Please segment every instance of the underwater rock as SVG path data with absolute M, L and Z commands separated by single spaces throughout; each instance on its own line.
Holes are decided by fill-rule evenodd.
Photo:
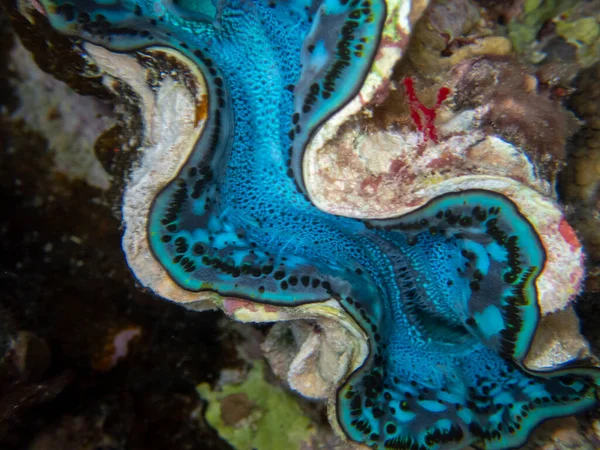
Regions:
M 598 448 L 588 436 L 582 426 L 573 418 L 566 418 L 559 420 L 555 419 L 547 422 L 540 426 L 533 441 L 520 450 L 593 450 Z
M 600 261 L 600 234 L 598 230 L 600 226 L 600 91 L 600 62 L 580 73 L 576 86 L 577 90 L 570 99 L 574 112 L 584 121 L 584 125 L 575 137 L 569 148 L 569 163 L 561 175 L 560 186 L 565 202 L 569 203 L 569 219 L 581 235 L 589 256 L 595 262 Z
M 31 129 L 44 135 L 48 141 L 49 149 L 54 155 L 55 171 L 71 179 L 82 179 L 92 186 L 105 190 L 110 186 L 110 178 L 94 155 L 94 145 L 99 135 L 113 123 L 112 111 L 108 105 L 95 98 L 78 94 L 52 76 L 41 71 L 36 65 L 32 57 L 22 44 L 17 40 L 11 56 L 13 84 L 21 103 L 16 111 L 12 114 L 12 118 L 23 120 Z
M 493 131 L 489 130 L 520 148 L 534 165 L 536 176 L 548 180 L 552 185 L 557 172 L 564 165 L 566 140 L 570 135 L 568 113 L 559 102 L 552 100 L 546 92 L 540 92 L 536 78 L 528 69 L 512 59 L 490 57 L 465 61 L 454 69 L 458 75 L 454 84 L 455 98 L 455 108 L 459 110 L 486 107 L 487 111 L 481 119 L 483 128 L 490 127 Z
M 21 382 L 37 382 L 42 379 L 44 375 L 50 366 L 52 359 L 51 352 L 45 341 L 33 333 L 28 331 L 20 331 L 17 335 L 12 348 L 14 363 L 19 372 L 19 377 Z
M 55 29 L 87 40 L 83 47 L 104 74 L 106 87 L 113 88 L 115 79 L 130 86 L 139 100 L 144 132 L 141 158 L 131 174 L 123 202 L 124 247 L 128 263 L 142 284 L 160 295 L 198 310 L 216 305 L 240 321 L 316 320 L 326 340 L 299 329 L 296 355 L 282 371 L 295 389 L 315 397 L 329 396 L 329 418 L 336 429 L 350 440 L 373 447 L 456 449 L 471 444 L 492 450 L 522 445 L 535 425 L 548 418 L 577 412 L 597 404 L 598 369 L 563 366 L 586 348 L 582 339 L 570 355 L 551 345 L 549 365 L 528 366 L 527 359 L 543 313 L 562 310 L 579 291 L 583 274 L 581 245 L 552 197 L 551 182 L 539 177 L 525 151 L 480 128 L 487 104 L 445 118 L 444 125 L 428 124 L 429 135 L 418 131 L 380 130 L 380 134 L 359 132 L 370 112 L 363 107 L 385 101 L 392 68 L 402 55 L 412 26 L 426 2 L 325 1 L 321 4 L 238 2 L 191 4 L 118 3 L 114 5 L 45 0 L 41 4 Z M 355 183 L 376 192 L 378 182 L 365 183 L 366 175 L 344 163 L 314 162 L 317 155 L 356 152 L 356 143 L 382 151 L 371 159 L 383 171 L 402 173 L 407 195 L 381 215 L 372 199 L 362 199 L 338 217 L 339 199 L 318 198 L 332 180 L 314 181 L 314 174 L 333 169 L 356 175 Z M 469 170 L 469 151 L 473 160 L 487 159 L 475 175 Z
M 47 427 L 40 432 L 33 440 L 28 448 L 31 450 L 49 450 L 61 448 L 68 448 L 84 450 L 91 450 L 97 448 L 119 448 L 120 442 L 108 434 L 104 429 L 108 418 L 106 414 L 102 412 L 96 412 L 96 415 L 88 414 L 84 415 L 63 417 L 58 423 L 54 423 L 51 427 Z
M 482 16 L 483 12 L 473 0 L 457 0 L 450 2 L 436 0 L 432 2 L 424 14 L 422 19 L 416 26 L 406 55 L 407 61 L 417 71 L 420 78 L 432 79 L 443 82 L 447 82 L 447 72 L 463 61 L 480 57 L 506 56 L 512 53 L 512 43 L 504 36 L 492 32 L 494 24 Z
M 34 333 L 24 330 L 19 330 L 11 341 L 11 346 L 0 363 L 0 442 L 10 442 L 10 438 L 15 430 L 33 408 L 50 402 L 61 394 L 73 381 L 74 376 L 72 370 L 65 370 L 47 375 L 52 361 L 52 354 L 46 342 Z

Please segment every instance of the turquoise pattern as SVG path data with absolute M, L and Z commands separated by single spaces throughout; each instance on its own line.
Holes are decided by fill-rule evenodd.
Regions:
M 208 85 L 209 111 L 205 129 L 180 173 L 155 199 L 149 219 L 148 239 L 153 254 L 177 284 L 190 291 L 207 290 L 269 304 L 290 306 L 336 298 L 369 336 L 370 357 L 338 387 L 337 418 L 348 438 L 378 449 L 435 450 L 460 449 L 467 445 L 490 450 L 514 448 L 522 444 L 536 425 L 549 418 L 576 413 L 596 405 L 600 373 L 596 368 L 563 367 L 553 371 L 532 373 L 522 366 L 540 318 L 535 282 L 545 264 L 545 251 L 533 227 L 509 199 L 488 191 L 464 191 L 441 196 L 408 215 L 394 219 L 361 221 L 327 214 L 311 204 L 301 175 L 304 148 L 316 129 L 357 94 L 376 54 L 386 14 L 386 3 L 378 0 L 42 0 L 51 24 L 58 30 L 116 51 L 132 51 L 155 45 L 177 49 L 198 65 Z

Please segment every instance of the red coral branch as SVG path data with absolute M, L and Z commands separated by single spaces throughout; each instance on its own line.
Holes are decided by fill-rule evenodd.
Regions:
M 406 77 L 403 82 L 408 99 L 408 103 L 412 120 L 419 131 L 423 132 L 426 140 L 431 140 L 437 143 L 438 138 L 434 123 L 436 118 L 436 113 L 443 101 L 445 101 L 451 92 L 449 88 L 443 87 L 439 89 L 435 106 L 432 108 L 428 108 L 419 101 L 414 88 L 414 82 L 412 78 Z

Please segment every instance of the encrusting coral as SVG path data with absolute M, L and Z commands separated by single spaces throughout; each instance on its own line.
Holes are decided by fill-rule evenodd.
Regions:
M 365 0 L 339 0 L 278 2 L 229 0 L 221 2 L 112 2 L 45 0 L 33 3 L 59 32 L 85 40 L 85 50 L 110 77 L 128 84 L 137 94 L 145 124 L 143 156 L 127 187 L 122 214 L 126 228 L 123 244 L 129 263 L 141 282 L 163 296 L 199 309 L 215 304 L 239 320 L 277 321 L 309 318 L 337 322 L 343 346 L 303 346 L 306 356 L 296 366 L 329 353 L 342 370 L 332 371 L 337 391 L 328 390 L 331 423 L 350 440 L 376 448 L 451 450 L 471 445 L 491 450 L 515 447 L 524 443 L 535 426 L 548 418 L 575 413 L 596 405 L 600 370 L 565 359 L 534 367 L 526 363 L 544 309 L 561 310 L 578 291 L 582 277 L 580 244 L 550 196 L 548 183 L 538 178 L 534 165 L 518 147 L 530 141 L 508 143 L 482 130 L 481 121 L 490 105 L 472 105 L 438 128 L 434 120 L 452 89 L 440 91 L 435 105 L 428 108 L 418 101 L 412 81 L 404 81 L 418 131 L 358 135 L 366 106 L 383 102 L 390 88 L 391 71 L 405 49 L 412 27 L 428 2 Z M 316 160 L 323 149 L 376 140 L 401 144 L 404 155 L 397 155 L 396 172 L 404 170 L 413 159 L 411 190 L 398 208 L 371 215 L 367 204 L 347 217 L 331 214 L 335 203 L 322 197 L 315 175 L 325 167 Z M 477 154 L 483 145 L 498 161 L 474 176 L 467 167 L 452 167 L 463 153 Z M 172 69 L 149 87 L 147 76 L 155 72 L 141 63 L 145 58 L 169 61 Z M 565 263 L 567 281 L 558 283 L 547 276 Z

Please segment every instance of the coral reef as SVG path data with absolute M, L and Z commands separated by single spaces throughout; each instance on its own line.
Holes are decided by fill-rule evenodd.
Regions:
M 46 16 L 56 31 L 85 40 L 80 49 L 98 70 L 106 90 L 116 96 L 125 84 L 139 107 L 143 131 L 141 157 L 130 174 L 123 205 L 124 247 L 129 265 L 142 284 L 160 295 L 197 310 L 217 306 L 239 321 L 313 320 L 316 325 L 274 326 L 263 347 L 275 370 L 304 396 L 329 399 L 329 419 L 340 434 L 371 447 L 457 449 L 469 445 L 498 450 L 524 444 L 533 428 L 548 418 L 570 414 L 596 406 L 600 370 L 573 361 L 590 356 L 587 344 L 578 331 L 578 320 L 569 305 L 582 288 L 583 256 L 581 245 L 554 198 L 553 181 L 563 162 L 569 120 L 520 65 L 505 58 L 468 59 L 480 53 L 506 54 L 506 41 L 482 36 L 462 45 L 460 36 L 475 28 L 480 34 L 477 9 L 469 1 L 433 5 L 425 17 L 431 33 L 415 31 L 415 47 L 422 42 L 425 50 L 412 52 L 411 63 L 434 65 L 442 59 L 423 57 L 439 51 L 444 60 L 436 74 L 453 65 L 443 85 L 433 85 L 436 101 L 426 104 L 410 76 L 403 77 L 407 121 L 384 127 L 372 108 L 387 109 L 398 85 L 391 71 L 405 52 L 412 29 L 428 2 L 337 1 L 277 3 L 229 1 L 217 4 L 105 3 L 46 0 L 23 7 L 34 23 Z M 94 369 L 110 371 L 127 352 L 130 339 L 145 334 L 138 324 L 121 321 L 95 341 L 101 355 L 92 361 Z M 208 415 L 221 431 L 251 415 L 252 405 L 235 393 L 241 416 Z M 443 8 L 457 8 L 444 21 Z M 293 340 L 280 342 L 290 330 Z

